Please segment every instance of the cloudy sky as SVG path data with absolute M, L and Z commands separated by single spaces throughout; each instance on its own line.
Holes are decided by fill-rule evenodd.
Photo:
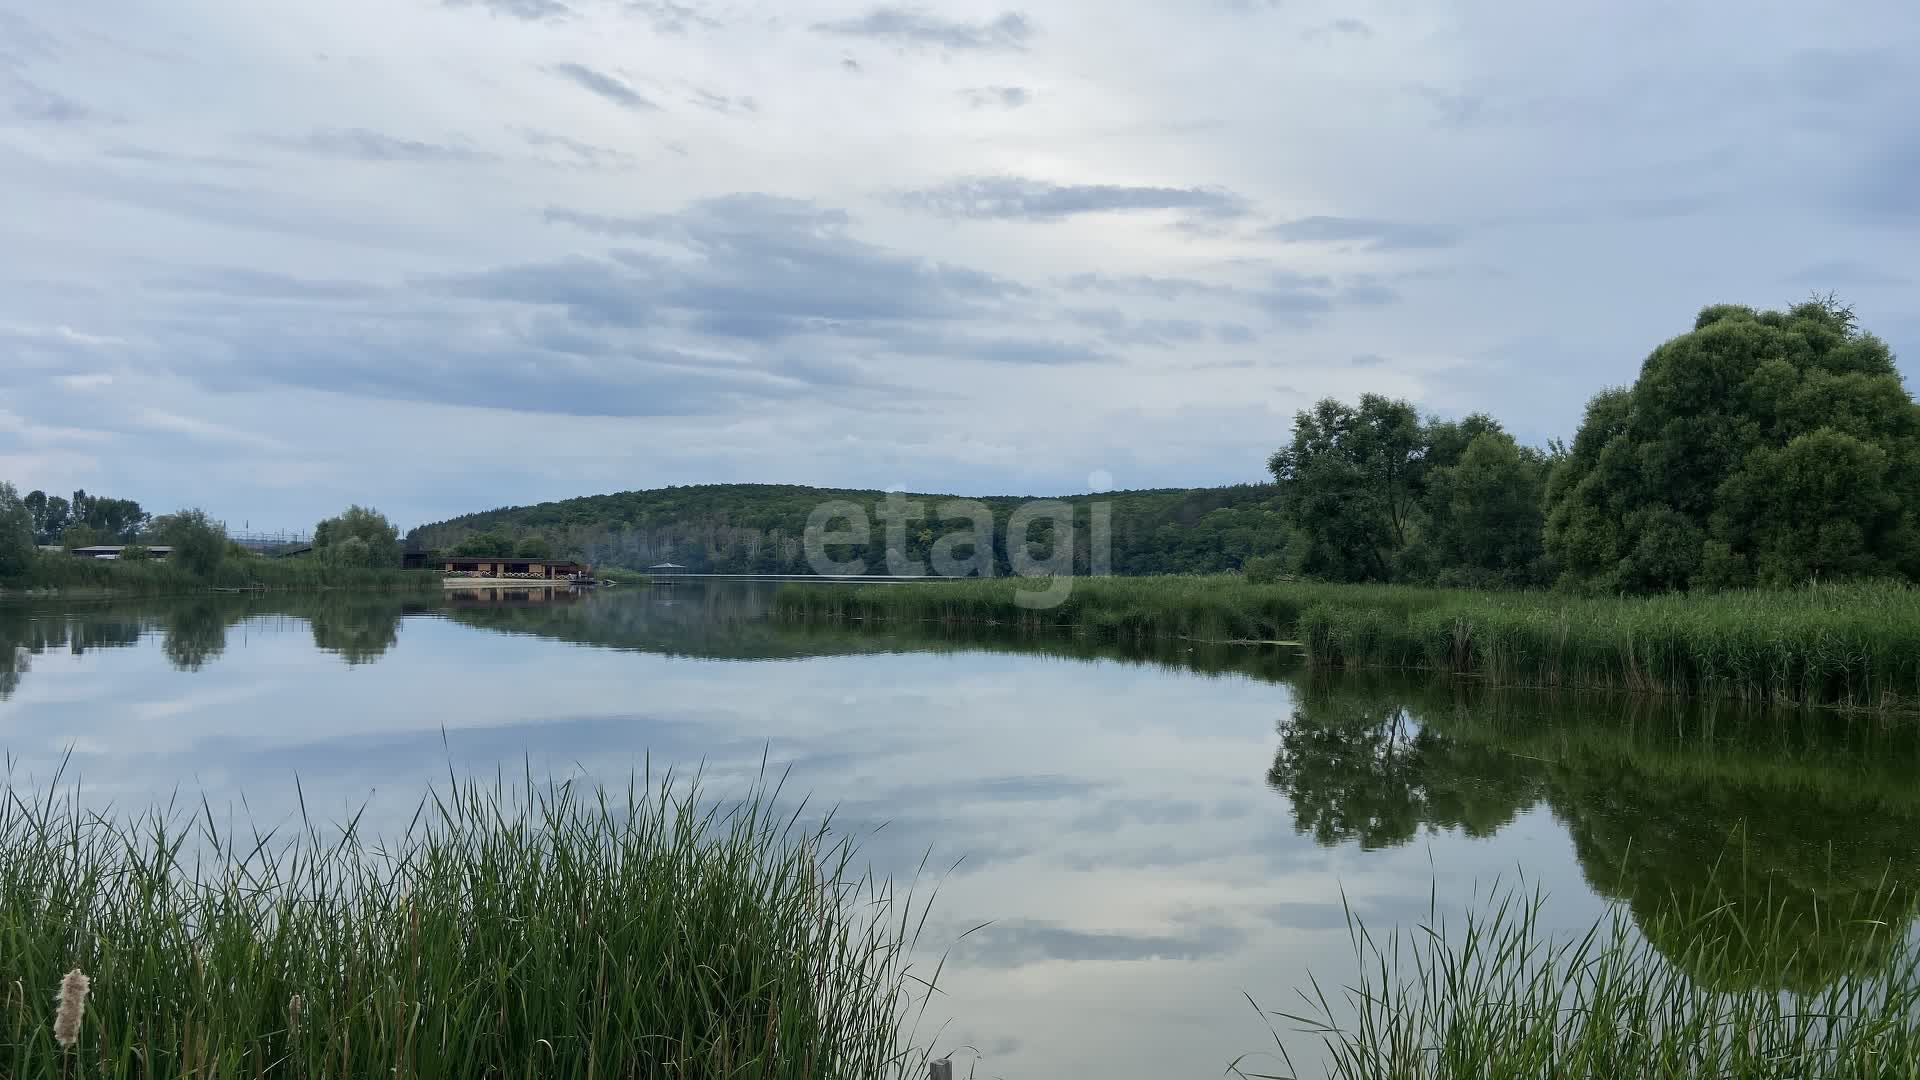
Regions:
M 1060 0 L 873 7 L 862 0 L 328 0 L 327 4 L 228 0 L 0 1 L 0 476 L 21 486 L 129 495 L 158 510 L 200 504 L 237 527 L 300 527 L 350 501 L 373 502 L 407 525 L 475 508 L 671 483 L 771 481 L 980 493 L 1038 493 L 1255 480 L 1296 410 L 1325 395 L 1402 394 L 1437 414 L 1490 410 L 1529 442 L 1570 434 L 1593 391 L 1631 378 L 1648 349 L 1713 301 L 1776 305 L 1835 290 L 1916 369 L 1920 233 L 1919 16 L 1904 0 L 1853 3 L 1819 14 L 1803 4 L 1573 0 L 1566 3 Z

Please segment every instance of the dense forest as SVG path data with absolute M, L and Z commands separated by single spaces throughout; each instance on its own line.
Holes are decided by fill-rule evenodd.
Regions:
M 811 514 L 825 502 L 844 501 L 863 507 L 872 526 L 872 544 L 836 553 L 836 558 L 866 557 L 871 573 L 886 574 L 884 530 L 879 515 L 887 494 L 878 491 L 749 484 L 674 487 L 578 498 L 474 514 L 413 529 L 407 542 L 419 548 L 505 554 L 531 539 L 544 539 L 557 554 L 580 557 L 596 565 L 640 569 L 669 560 L 695 572 L 812 574 L 802 541 Z M 1067 497 L 1074 510 L 1076 568 L 1084 572 L 1091 563 L 1094 503 L 1110 505 L 1111 571 L 1116 574 L 1202 573 L 1238 569 L 1249 559 L 1283 553 L 1290 533 L 1278 509 L 1278 490 L 1270 484 L 1233 487 L 1136 491 Z M 941 537 L 973 527 L 967 518 L 931 519 L 957 496 L 910 494 L 905 499 L 922 504 L 930 520 L 910 521 L 903 550 L 909 559 L 924 561 Z M 1014 510 L 1031 501 L 1023 496 L 960 500 L 985 506 L 999 527 L 995 535 L 995 573 L 1009 573 L 1005 528 Z M 1031 532 L 1032 542 L 1049 550 L 1051 541 L 1042 527 Z
M 1255 580 L 1292 575 L 1336 582 L 1388 582 L 1483 588 L 1559 587 L 1593 593 L 1649 593 L 1681 589 L 1795 585 L 1814 580 L 1920 578 L 1920 414 L 1883 341 L 1859 329 L 1850 308 L 1819 297 L 1781 312 L 1718 304 L 1701 312 L 1692 329 L 1653 350 L 1634 384 L 1596 395 L 1571 443 L 1524 447 L 1494 418 L 1480 413 L 1455 420 L 1422 415 L 1408 402 L 1365 394 L 1356 405 L 1328 399 L 1296 415 L 1290 440 L 1268 459 L 1273 484 L 1072 496 L 1074 570 L 1096 569 L 1094 506 L 1105 503 L 1111 516 L 1108 570 L 1121 575 L 1242 571 Z M 877 519 L 883 493 L 771 485 L 707 485 L 595 496 L 473 514 L 413 530 L 410 545 L 490 554 L 550 550 L 605 566 L 641 568 L 669 560 L 696 572 L 811 573 L 801 545 L 810 513 L 829 500 L 853 501 L 869 513 L 870 541 L 837 548 L 835 558 L 863 557 L 869 573 L 886 573 L 887 531 Z M 906 559 L 921 563 L 943 538 L 977 529 L 965 516 L 938 517 L 949 496 L 909 495 L 934 517 L 912 523 L 903 536 Z M 973 499 L 994 515 L 994 573 L 1008 572 L 1008 518 L 1025 498 Z M 1054 549 L 1051 529 L 1043 525 L 1022 538 L 1037 557 Z

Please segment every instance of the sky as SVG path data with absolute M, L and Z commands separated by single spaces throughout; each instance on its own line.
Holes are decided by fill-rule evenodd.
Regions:
M 134 498 L 155 512 L 200 505 L 235 528 L 300 529 L 351 502 L 376 505 L 404 527 L 477 509 L 666 484 L 776 482 L 978 494 L 1037 494 L 1260 481 L 1295 412 L 1322 398 L 1385 392 L 1445 417 L 1485 410 L 1530 444 L 1570 436 L 1594 392 L 1631 381 L 1648 351 L 1714 302 L 1774 307 L 1833 291 L 1895 348 L 1909 377 L 1919 356 L 1920 72 L 1920 13 L 1902 0 L 1867 0 L 1816 13 L 1803 4 L 1570 0 L 1565 3 L 1060 0 L 902 6 L 843 0 L 331 0 L 324 4 L 199 0 L 0 1 L 0 481 Z

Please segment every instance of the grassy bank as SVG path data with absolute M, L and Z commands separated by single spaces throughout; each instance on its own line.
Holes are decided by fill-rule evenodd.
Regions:
M 1542 897 L 1508 893 L 1494 896 L 1482 912 L 1450 925 L 1430 912 L 1426 923 L 1377 935 L 1349 911 L 1349 926 L 1359 977 L 1341 989 L 1309 981 L 1289 1006 L 1270 1011 L 1270 1023 L 1318 1036 L 1325 1050 L 1320 1062 L 1297 1063 L 1277 1035 L 1274 1053 L 1243 1058 L 1229 1070 L 1243 1077 L 1293 1077 L 1299 1064 L 1318 1065 L 1307 1073 L 1345 1080 L 1455 1080 L 1577 1078 L 1910 1078 L 1920 1069 L 1920 957 L 1903 931 L 1913 914 L 1885 897 L 1812 916 L 1866 928 L 1853 938 L 1847 974 L 1810 993 L 1781 993 L 1776 973 L 1792 965 L 1809 915 L 1764 922 L 1756 929 L 1728 927 L 1715 903 L 1666 917 L 1671 924 L 1637 931 L 1617 909 L 1580 936 L 1555 935 L 1541 926 Z M 1677 951 L 1661 952 L 1652 940 L 1682 942 Z
M 214 588 L 260 588 L 277 589 L 364 588 L 404 590 L 438 588 L 439 576 L 417 571 L 326 566 L 312 559 L 226 558 L 210 574 L 193 574 L 177 563 L 149 560 L 130 561 L 85 559 L 64 554 L 39 552 L 28 574 L 0 580 L 0 594 L 10 595 L 59 591 L 122 595 L 159 595 L 189 593 Z
M 1066 603 L 1042 612 L 1019 607 L 1015 591 L 1033 584 L 1012 579 L 941 581 L 902 586 L 788 584 L 776 595 L 775 610 L 784 617 L 993 623 L 1022 628 L 1059 627 L 1112 639 L 1192 638 L 1299 641 L 1317 666 L 1419 669 L 1486 679 L 1498 685 L 1725 696 L 1747 700 L 1871 710 L 1920 708 L 1920 590 L 1896 585 L 1850 585 L 1637 598 L 1593 598 L 1554 593 L 1490 593 L 1397 586 L 1361 586 L 1290 583 L 1253 586 L 1234 576 L 1078 579 Z
M 723 811 L 669 785 L 612 792 L 532 785 L 459 787 L 427 797 L 405 836 L 380 839 L 308 822 L 283 835 L 222 828 L 208 812 L 106 821 L 56 796 L 8 792 L 0 817 L 0 1069 L 11 1077 L 755 1077 L 799 1078 L 924 1076 L 925 1064 L 905 1051 L 910 997 L 904 952 L 923 907 L 855 871 L 851 847 L 774 815 L 764 796 Z M 69 971 L 91 981 L 75 1043 L 62 1046 L 53 999 Z

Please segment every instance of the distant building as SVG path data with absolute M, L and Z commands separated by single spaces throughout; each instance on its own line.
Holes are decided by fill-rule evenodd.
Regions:
M 96 545 L 71 549 L 71 554 L 77 557 L 94 559 L 111 560 L 119 559 L 126 549 L 127 545 Z M 144 548 L 148 558 L 159 560 L 168 558 L 173 550 L 170 546 L 152 546 Z
M 450 576 L 463 576 L 497 579 L 563 580 L 586 576 L 591 569 L 577 561 L 527 559 L 497 556 L 475 557 L 447 556 L 435 556 L 430 566 Z

